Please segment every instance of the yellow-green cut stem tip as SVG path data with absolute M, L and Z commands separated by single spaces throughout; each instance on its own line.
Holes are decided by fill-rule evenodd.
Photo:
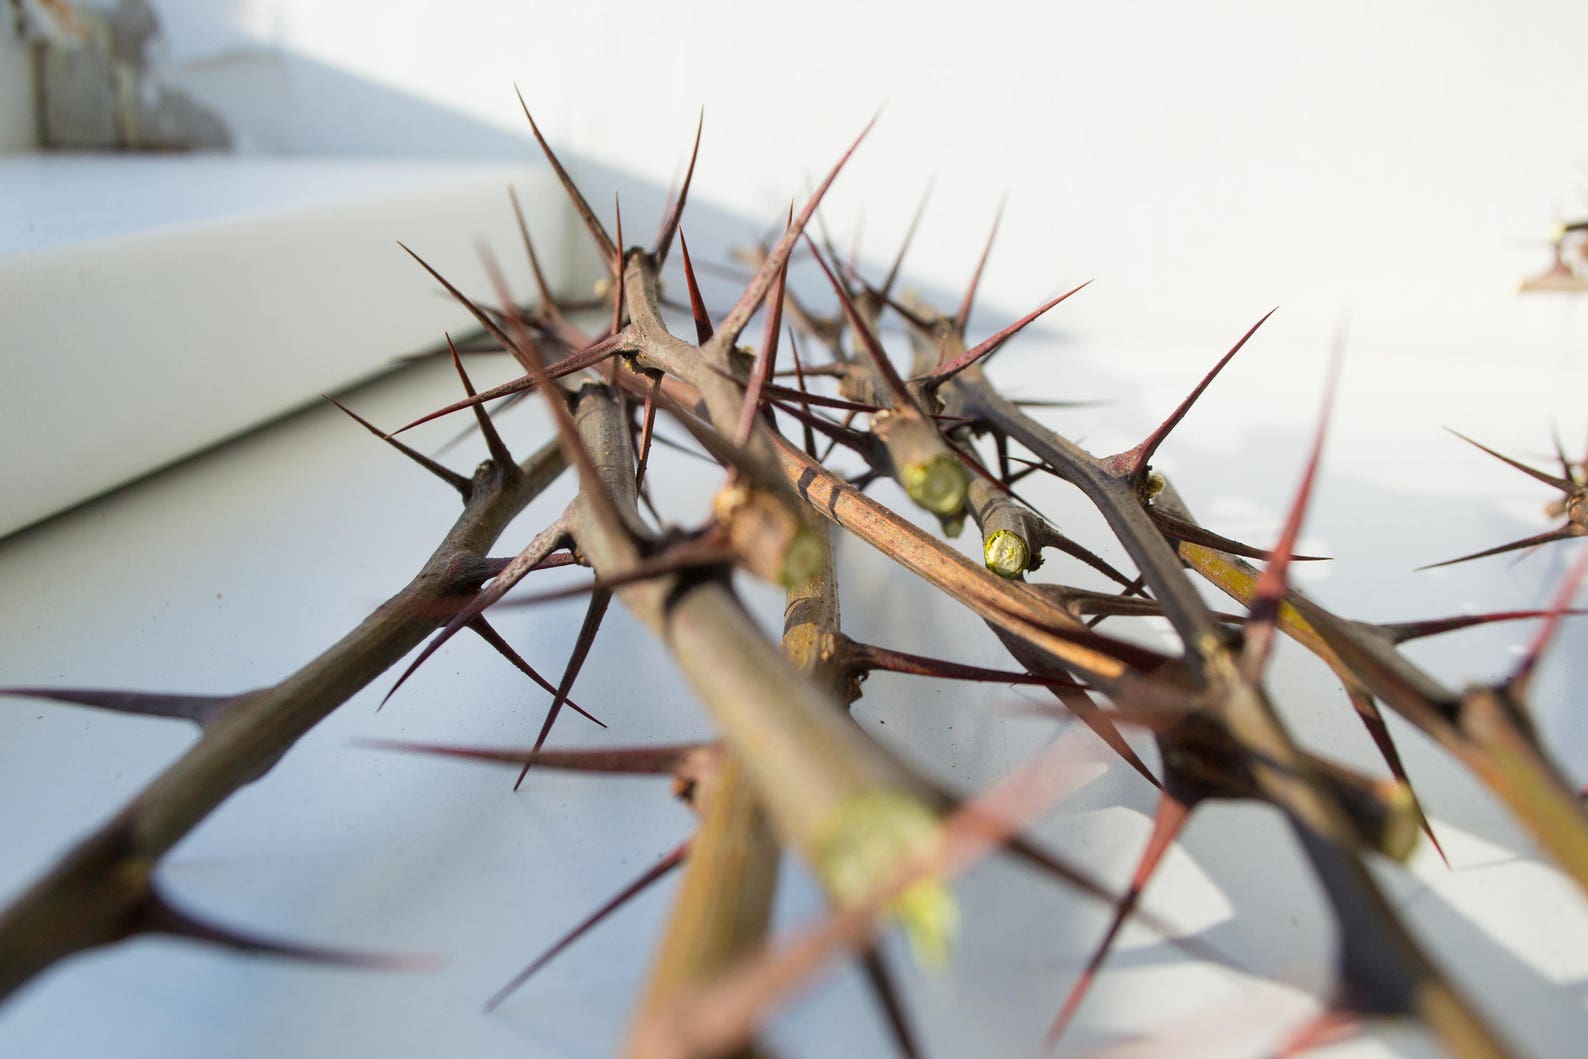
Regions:
M 968 484 L 967 473 L 956 458 L 950 455 L 938 455 L 922 463 L 908 465 L 901 470 L 901 481 L 907 494 L 913 501 L 932 513 L 942 516 L 952 515 L 962 510 Z
M 984 561 L 987 568 L 1006 578 L 1013 578 L 1025 571 L 1030 558 L 1030 549 L 1026 541 L 1015 532 L 1005 529 L 998 529 L 988 536 L 984 543 Z

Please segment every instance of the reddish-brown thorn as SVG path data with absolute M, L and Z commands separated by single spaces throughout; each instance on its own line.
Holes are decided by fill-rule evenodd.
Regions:
M 903 239 L 881 288 L 877 292 L 882 300 L 888 300 L 899 275 L 905 257 L 914 238 L 932 193 L 932 184 L 929 180 Z
M 825 463 L 840 442 L 839 435 L 829 435 L 828 444 L 817 463 Z M 841 430 L 848 430 L 858 413 L 852 412 L 846 412 L 838 425 Z
M 469 496 L 473 487 L 470 479 L 444 466 L 385 433 L 328 394 L 322 396 L 344 413 L 407 457 L 458 491 L 466 500 Z
M 1346 692 L 1364 726 L 1394 778 L 1402 784 L 1410 796 L 1422 830 L 1448 870 L 1450 863 L 1413 786 L 1393 737 L 1373 696 L 1365 690 L 1347 685 Z
M 483 310 L 409 247 L 399 241 L 398 245 L 435 279 L 456 300 L 465 307 L 494 339 L 523 366 L 524 354 L 490 315 Z M 510 296 L 503 290 L 501 297 L 505 304 L 511 304 Z
M 1138 902 L 1148 882 L 1172 843 L 1183 828 L 1194 805 L 1163 791 L 1160 795 L 1151 833 L 1128 889 L 1119 902 L 1107 931 L 1070 992 L 1060 1012 L 1044 1037 L 1044 1047 L 1050 1051 L 1055 1048 L 1076 1013 L 1099 969 L 1107 957 L 1118 934 Z
M 1052 547 L 1078 560 L 1121 586 L 1125 595 L 1140 594 L 1144 583 L 1140 577 L 1131 578 L 1083 545 L 1058 531 L 1048 523 L 1046 539 L 1040 542 L 1040 547 Z
M 1274 556 L 1274 552 L 1257 548 L 1220 535 L 1197 524 L 1180 519 L 1157 507 L 1149 507 L 1146 512 L 1163 535 L 1172 539 L 1207 547 L 1230 554 L 1268 561 Z M 1327 556 L 1289 555 L 1289 561 L 1329 561 Z
M 1548 610 L 1509 610 L 1457 616 L 1451 618 L 1379 624 L 1375 626 L 1376 630 L 1397 645 L 1422 638 L 1494 623 L 1547 617 L 1555 612 Z M 1578 609 L 1568 609 L 1562 613 L 1571 616 L 1588 615 L 1588 610 Z
M 549 694 L 556 696 L 559 690 L 543 678 L 500 634 L 482 615 L 476 615 L 468 624 L 469 628 L 511 664 Z M 566 705 L 602 728 L 608 727 L 605 723 L 569 699 Z
M 747 445 L 754 427 L 755 420 L 760 411 L 761 396 L 771 372 L 775 370 L 778 340 L 781 327 L 784 297 L 787 275 L 786 260 L 771 294 L 771 303 L 767 311 L 763 338 L 751 371 L 733 440 L 735 446 L 741 448 Z
M 1256 680 L 1265 666 L 1276 632 L 1280 607 L 1288 588 L 1287 576 L 1295 546 L 1306 512 L 1319 466 L 1342 364 L 1344 340 L 1342 336 L 1337 338 L 1332 352 L 1317 425 L 1303 474 L 1280 536 L 1254 587 L 1241 662 L 1243 670 L 1249 679 Z
M 905 1059 L 918 1059 L 923 1055 L 905 1010 L 900 993 L 876 945 L 867 945 L 861 956 L 862 965 L 873 992 L 882 1010 L 899 1053 Z
M 610 330 L 612 334 L 617 334 L 621 328 L 624 306 L 626 275 L 623 258 L 624 250 L 621 208 L 618 192 L 614 192 L 614 203 L 616 236 L 619 249 L 619 257 L 617 265 L 617 281 L 615 285 L 613 308 Z M 614 361 L 613 368 L 614 373 L 617 367 Z
M 1013 485 L 1010 463 L 1010 456 L 1007 436 L 1001 433 L 993 433 L 993 439 L 997 461 L 999 478 L 1007 485 Z
M 955 331 L 962 339 L 965 334 L 977 291 L 994 243 L 1004 210 L 1006 200 L 1001 200 L 997 209 L 990 232 L 961 302 L 952 320 Z
M 807 415 L 811 414 L 808 388 L 806 382 L 805 371 L 799 351 L 796 337 L 791 329 L 789 336 L 795 376 L 803 410 Z M 809 423 L 801 421 L 803 443 L 805 454 L 812 459 L 816 459 L 814 432 Z
M 230 696 L 208 696 L 139 692 L 110 689 L 31 687 L 0 687 L 0 696 L 13 696 L 39 698 L 132 715 L 188 720 L 203 726 L 219 711 L 235 700 Z
M 534 389 L 536 385 L 532 376 L 527 375 L 491 388 L 473 397 L 458 401 L 431 412 L 391 432 L 391 437 L 436 419 L 501 398 L 526 393 Z M 619 342 L 619 337 L 609 336 L 554 364 L 547 370 L 551 378 L 561 378 L 589 368 L 614 355 Z
M 679 236 L 684 272 L 689 295 L 692 314 L 696 330 L 698 344 L 703 346 L 713 337 L 714 329 L 700 292 L 684 234 L 680 227 Z
M 390 740 L 359 740 L 357 745 L 372 749 L 417 753 L 494 764 L 521 766 L 529 762 L 542 769 L 630 776 L 672 776 L 690 756 L 711 745 L 706 743 L 668 744 L 650 746 L 535 751 Z
M 761 303 L 823 197 L 843 167 L 875 122 L 873 118 L 830 171 L 808 200 L 793 222 L 769 252 L 749 284 L 720 327 L 727 343 L 736 342 L 739 335 Z
M 823 462 L 835 446 L 841 444 L 871 461 L 877 458 L 875 439 L 871 435 L 831 422 L 817 414 L 807 412 L 786 402 L 772 401 L 773 406 L 807 427 L 813 428 L 829 439 L 829 446 L 822 458 Z M 846 414 L 846 421 L 852 418 L 855 413 L 850 412 Z
M 878 340 L 870 331 L 849 294 L 818 251 L 813 242 L 806 235 L 806 241 L 811 251 L 839 298 L 842 309 L 882 379 L 896 409 L 903 411 L 920 411 L 909 393 L 905 383 Z
M 621 272 L 622 265 L 618 252 L 599 220 L 539 130 L 519 90 L 515 88 L 519 101 L 534 136 L 596 244 L 608 267 Z
M 533 748 L 536 753 L 541 750 L 564 703 L 589 653 L 612 598 L 612 591 L 603 589 L 592 594 L 572 652 Z M 531 762 L 526 761 L 514 785 L 515 792 L 522 783 L 531 766 Z
M 587 932 L 678 866 L 687 858 L 693 838 L 682 843 L 576 926 L 517 974 L 486 1002 L 484 1010 L 490 1012 L 538 971 Z
M 1569 477 L 1563 478 L 1551 475 L 1500 453 L 1447 426 L 1446 430 L 1453 435 L 1508 465 L 1539 481 L 1568 494 L 1576 490 L 1576 484 Z
M 731 561 L 732 553 L 708 535 L 640 560 L 622 573 L 596 578 L 592 581 L 510 599 L 499 604 L 499 608 L 516 609 L 602 592 L 609 592 L 633 584 L 671 574 L 714 567 Z
M 636 459 L 636 492 L 644 496 L 643 488 L 653 437 L 657 396 L 662 380 L 660 374 L 656 374 L 652 378 L 644 400 L 641 430 Z
M 575 425 L 565 396 L 548 374 L 539 349 L 512 303 L 500 270 L 488 248 L 481 246 L 483 264 L 500 299 L 510 307 L 509 320 L 516 340 L 522 346 L 525 366 L 536 387 L 545 397 L 557 428 L 559 441 L 570 464 L 576 467 L 580 481 L 580 497 L 588 505 L 592 514 L 608 532 L 616 536 L 626 535 L 628 531 L 601 479 Z
M 932 322 L 879 289 L 871 287 L 858 273 L 850 270 L 848 266 L 843 266 L 845 270 L 845 279 L 853 280 L 857 288 L 898 314 L 919 331 L 928 332 L 932 330 Z
M 388 954 L 360 952 L 314 946 L 260 936 L 205 920 L 175 906 L 156 890 L 151 890 L 135 921 L 134 932 L 162 934 L 219 946 L 248 954 L 270 956 L 330 965 L 380 970 L 433 971 L 442 963 L 438 956 L 426 954 Z
M 1538 630 L 1532 643 L 1516 668 L 1506 681 L 1505 686 L 1518 698 L 1525 697 L 1539 662 L 1557 633 L 1572 600 L 1578 593 L 1588 572 L 1588 547 L 1581 552 L 1562 583 L 1543 623 Z
M 492 458 L 501 469 L 508 471 L 517 468 L 512 456 L 496 428 L 483 404 L 474 404 L 474 413 L 480 430 L 485 439 Z M 471 398 L 477 397 L 477 393 L 450 338 L 450 334 L 445 335 L 455 368 L 466 393 Z
M 1477 559 L 1529 548 L 1559 540 L 1566 540 L 1578 535 L 1572 530 L 1571 525 L 1567 525 L 1515 541 L 1451 559 L 1415 568 L 1418 572 L 1457 564 Z
M 501 573 L 497 574 L 488 588 L 477 594 L 432 637 L 383 698 L 377 708 L 378 712 L 422 664 L 430 658 L 440 647 L 503 594 L 532 568 L 559 546 L 565 536 L 565 532 L 560 525 L 555 524 L 541 532 L 515 557 Z
M 551 292 L 528 229 L 527 223 L 515 190 L 510 184 L 508 190 L 515 216 L 535 283 L 541 299 L 541 308 L 548 318 L 562 322 L 563 316 L 560 308 Z
M 801 405 L 870 414 L 884 410 L 876 405 L 820 394 L 812 394 L 795 388 L 769 383 L 764 387 L 763 400 L 770 400 L 798 401 Z
M 667 214 L 651 252 L 658 272 L 662 268 L 669 253 L 672 240 L 680 225 L 695 169 L 703 128 L 704 109 L 702 106 L 697 123 L 697 129 L 689 161 L 679 194 Z
M 1183 419 L 1203 393 L 1223 369 L 1243 347 L 1256 331 L 1277 311 L 1277 306 L 1259 319 L 1212 368 L 1181 403 L 1144 441 L 1133 448 L 1110 458 L 1106 461 L 1116 473 L 1124 477 L 1138 477 L 1143 475 L 1156 450 Z
M 879 670 L 932 678 L 978 682 L 1035 685 L 1084 689 L 1084 686 L 1071 679 L 973 666 L 915 654 L 900 652 L 870 644 L 852 642 L 858 667 L 867 670 Z
M 1043 305 L 949 362 L 936 368 L 922 379 L 936 385 L 945 382 L 966 368 L 1000 349 L 1008 340 L 1046 312 L 1094 282 L 1088 280 Z

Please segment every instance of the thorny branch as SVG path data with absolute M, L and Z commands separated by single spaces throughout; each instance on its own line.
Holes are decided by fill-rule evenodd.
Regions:
M 946 879 L 999 845 L 1082 892 L 1115 902 L 1113 921 L 1069 996 L 1056 998 L 1047 1045 L 1056 1046 L 1129 916 L 1162 922 L 1137 907 L 1162 856 L 1198 805 L 1216 799 L 1258 800 L 1280 809 L 1300 840 L 1332 911 L 1340 941 L 1331 1009 L 1292 1038 L 1297 1049 L 1344 1022 L 1378 1015 L 1416 1018 L 1455 1056 L 1513 1054 L 1409 932 L 1366 867 L 1372 852 L 1404 858 L 1421 828 L 1432 837 L 1378 708 L 1382 703 L 1419 727 L 1486 783 L 1578 884 L 1588 891 L 1588 816 L 1542 746 L 1526 705 L 1531 674 L 1577 583 L 1570 583 L 1522 666 L 1502 685 L 1453 691 L 1398 651 L 1406 640 L 1512 614 L 1387 626 L 1342 619 L 1289 587 L 1287 575 L 1323 445 L 1322 424 L 1279 543 L 1264 551 L 1205 529 L 1150 461 L 1201 393 L 1261 327 L 1255 323 L 1162 425 L 1134 448 L 1101 458 L 1035 419 L 991 385 L 984 368 L 991 355 L 1084 283 L 974 345 L 965 333 L 991 240 L 953 317 L 893 294 L 904 249 L 877 288 L 805 234 L 853 144 L 770 245 L 755 252 L 742 295 L 714 324 L 681 227 L 695 158 L 650 250 L 613 237 L 534 128 L 607 268 L 605 329 L 589 335 L 549 295 L 527 228 L 519 222 L 543 301 L 526 313 L 498 281 L 495 306 L 476 303 L 423 263 L 525 374 L 464 398 L 415 422 L 471 408 L 493 455 L 469 480 L 363 423 L 463 494 L 465 513 L 413 582 L 328 652 L 277 686 L 222 699 L 58 688 L 12 691 L 200 723 L 204 736 L 165 773 L 0 915 L 0 997 L 73 952 L 155 930 L 282 954 L 365 959 L 241 937 L 178 913 L 152 882 L 161 855 L 241 785 L 257 777 L 328 712 L 439 628 L 409 673 L 465 627 L 484 637 L 553 697 L 532 749 L 417 748 L 538 768 L 673 773 L 703 813 L 700 831 L 560 940 L 493 999 L 493 1004 L 625 900 L 680 863 L 686 876 L 635 1023 L 629 1054 L 712 1054 L 746 1045 L 770 1005 L 842 947 L 863 945 L 883 914 L 902 918 L 923 959 L 945 958 L 955 919 Z M 873 743 L 845 714 L 870 670 L 891 669 L 944 679 L 1011 680 L 1019 676 L 855 643 L 839 629 L 833 555 L 823 519 L 880 551 L 991 626 L 1018 664 L 1159 794 L 1154 831 L 1127 893 L 1114 896 L 1081 868 L 1018 837 L 1068 783 L 1046 759 L 1019 776 L 1019 810 L 992 821 L 989 797 L 966 809 Z M 588 752 L 544 750 L 581 669 L 614 598 L 656 634 L 717 724 L 720 744 Z M 1263 683 L 1274 633 L 1284 631 L 1335 671 L 1395 778 L 1385 782 L 1296 746 Z M 488 624 L 485 613 L 562 549 L 595 575 L 585 591 L 590 601 L 574 654 L 556 683 L 543 679 Z M 711 509 L 693 529 L 655 522 L 646 470 L 661 422 L 684 429 L 725 476 Z M 779 845 L 798 854 L 829 893 L 834 918 L 795 944 L 754 949 L 766 925 Z M 1070 483 L 1098 510 L 1136 569 L 1121 572 L 1060 532 L 1013 487 L 1035 469 Z M 578 497 L 512 560 L 487 562 L 486 549 L 504 525 L 567 464 L 580 478 Z M 509 462 L 486 405 L 534 391 L 549 403 L 559 439 L 519 466 Z M 875 478 L 890 477 L 952 536 L 969 517 L 982 537 L 982 565 L 862 491 Z M 739 571 L 789 588 L 782 650 L 757 628 L 733 588 Z M 1563 455 L 1561 477 L 1500 458 L 1562 491 L 1565 527 L 1491 552 L 1580 535 L 1582 475 Z M 1119 595 L 1026 580 L 1051 548 L 1116 582 Z M 659 278 L 676 235 L 695 340 L 674 334 Z M 861 953 L 903 1054 L 921 1049 L 879 956 Z M 838 301 L 828 317 L 790 288 L 790 264 L 802 242 Z M 1158 651 L 1094 626 L 1134 615 L 1166 618 L 1180 649 Z M 900 373 L 881 337 L 889 313 L 912 330 L 913 371 Z M 1250 609 L 1244 618 L 1216 612 L 1201 598 L 1193 571 Z M 1155 771 L 1123 737 L 1125 727 L 1144 727 L 1159 749 Z M 837 445 L 868 467 L 852 482 L 826 462 Z M 759 313 L 764 327 L 758 350 L 738 344 Z M 777 363 L 786 321 L 793 377 Z

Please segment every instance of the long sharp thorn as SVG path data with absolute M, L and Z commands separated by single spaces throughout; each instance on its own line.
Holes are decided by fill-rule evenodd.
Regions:
M 1550 610 L 1509 610 L 1457 616 L 1451 618 L 1379 624 L 1374 627 L 1397 646 L 1418 639 L 1493 623 L 1549 617 L 1554 612 Z M 1588 610 L 1568 609 L 1563 614 L 1575 616 L 1588 615 Z
M 470 479 L 446 467 L 390 436 L 329 395 L 324 395 L 325 399 L 376 436 L 386 442 L 398 451 L 458 491 L 466 500 L 469 496 L 472 488 Z
M 610 327 L 611 334 L 616 334 L 620 331 L 624 307 L 626 272 L 622 258 L 624 252 L 621 208 L 618 194 L 614 192 L 615 223 L 619 252 L 612 319 Z M 615 362 L 612 366 L 614 374 L 617 367 Z
M 696 743 L 592 749 L 546 750 L 509 749 L 387 740 L 361 740 L 358 745 L 371 749 L 423 754 L 484 763 L 522 766 L 529 762 L 542 769 L 610 775 L 643 776 L 670 776 L 676 773 L 689 757 L 709 747 L 708 743 Z
M 798 348 L 796 337 L 791 329 L 789 338 L 796 379 L 802 406 L 806 414 L 811 415 L 811 411 L 803 364 Z M 802 420 L 801 422 L 804 451 L 812 460 L 816 460 L 814 432 L 810 424 Z
M 686 858 L 693 840 L 689 839 L 678 846 L 562 937 L 543 953 L 517 974 L 486 1002 L 483 1009 L 488 1012 L 495 1008 L 538 971 L 591 929 L 681 864 Z
M 674 234 L 678 231 L 690 188 L 700 145 L 703 128 L 704 110 L 702 106 L 697 124 L 697 130 L 690 158 L 678 196 L 667 216 L 659 233 L 652 253 L 657 271 L 661 269 L 668 255 Z
M 849 294 L 807 235 L 806 240 L 813 255 L 830 282 L 839 299 L 845 314 L 883 380 L 896 408 L 902 410 L 919 410 L 910 394 L 903 379 L 876 337 L 871 332 Z
M 663 378 L 658 374 L 653 376 L 644 401 L 642 423 L 636 463 L 636 491 L 643 496 L 643 488 L 648 461 L 653 439 L 657 395 Z
M 1158 508 L 1148 508 L 1148 514 L 1163 535 L 1172 539 L 1207 547 L 1230 554 L 1267 561 L 1271 560 L 1276 553 L 1247 545 L 1216 533 L 1197 524 L 1179 519 Z M 1328 556 L 1290 555 L 1288 561 L 1328 561 Z
M 492 458 L 501 469 L 510 470 L 516 466 L 510 451 L 501 437 L 483 404 L 474 404 L 474 413 L 481 432 L 485 439 Z M 446 338 L 453 362 L 466 394 L 471 398 L 478 397 L 449 334 Z
M 536 753 L 541 750 L 564 703 L 587 657 L 612 598 L 611 590 L 597 590 L 592 595 L 572 653 L 565 669 L 552 704 L 549 708 L 534 745 Z M 514 785 L 514 790 L 518 790 L 531 766 L 531 762 L 526 762 Z
M 719 329 L 729 343 L 736 342 L 739 335 L 761 303 L 817 207 L 836 177 L 875 122 L 874 117 L 828 173 L 783 235 L 771 249 L 749 284 Z
M 468 310 L 489 334 L 522 365 L 524 361 L 524 354 L 493 318 L 446 279 L 426 261 L 410 248 L 399 241 L 398 245 L 407 253 L 439 283 L 443 286 L 448 293 Z M 503 298 L 506 302 L 508 298 L 504 291 Z
M 557 688 L 541 676 L 500 634 L 482 615 L 477 615 L 467 625 L 472 630 L 511 664 L 549 694 L 557 695 Z M 601 727 L 606 728 L 606 724 L 569 699 L 567 706 Z
M 1006 200 L 1001 200 L 997 209 L 989 235 L 961 302 L 953 318 L 953 325 L 956 332 L 961 338 L 965 335 L 969 318 L 980 283 L 995 240 L 1004 210 Z
M 560 307 L 551 292 L 528 229 L 524 214 L 514 188 L 510 185 L 508 191 L 534 280 L 541 299 L 541 309 L 549 318 L 557 320 L 563 319 Z
M 547 372 L 539 347 L 515 310 L 510 309 L 510 323 L 524 354 L 524 366 L 547 401 L 557 427 L 559 440 L 570 464 L 576 468 L 579 476 L 581 497 L 589 504 L 592 514 L 612 533 L 621 535 L 627 532 L 621 517 L 606 491 L 589 453 L 583 444 L 562 391 L 555 386 Z M 503 303 L 511 307 L 512 303 L 500 270 L 488 249 L 482 246 L 481 251 L 484 266 Z
M 1572 464 L 1565 452 L 1563 443 L 1559 433 L 1558 424 L 1551 424 L 1551 438 L 1555 454 L 1562 469 L 1562 478 L 1567 481 L 1575 481 L 1575 477 Z
M 731 551 L 707 539 L 700 539 L 640 560 L 621 573 L 597 578 L 593 581 L 520 597 L 502 602 L 499 607 L 518 609 L 595 593 L 612 591 L 636 583 L 684 571 L 720 566 L 732 560 Z
M 1093 280 L 1088 280 L 1043 305 L 949 362 L 938 367 L 928 374 L 927 379 L 937 384 L 944 382 L 973 364 L 997 351 L 1011 338 L 1039 317 L 1089 285 Z
M 1337 336 L 1331 357 L 1318 423 L 1300 483 L 1279 538 L 1253 589 L 1253 598 L 1246 630 L 1246 642 L 1241 662 L 1247 677 L 1254 680 L 1262 671 L 1273 643 L 1281 604 L 1288 589 L 1287 577 L 1295 546 L 1306 512 L 1320 463 L 1343 357 L 1344 334 Z
M 875 456 L 875 444 L 869 436 L 839 424 L 834 424 L 814 413 L 807 414 L 803 410 L 782 402 L 774 402 L 775 407 L 804 425 L 819 431 L 829 439 L 829 446 L 822 460 L 839 444 L 867 458 Z M 846 413 L 846 419 L 854 417 L 852 413 Z
M 1444 567 L 1482 558 L 1529 548 L 1559 540 L 1571 539 L 1575 535 L 1567 525 L 1543 533 L 1448 560 L 1417 567 L 1417 572 Z
M 1013 484 L 1009 457 L 1008 437 L 1001 433 L 994 433 L 993 438 L 998 466 L 998 473 L 1000 478 L 1006 486 Z
M 1231 348 L 1202 379 L 1180 405 L 1139 445 L 1111 459 L 1127 477 L 1143 474 L 1157 449 L 1189 412 L 1195 403 L 1223 369 L 1244 346 L 1256 331 L 1277 311 L 1277 306 L 1259 319 Z
M 1348 686 L 1346 690 L 1354 708 L 1392 775 L 1409 794 L 1423 832 L 1448 869 L 1451 865 L 1413 786 L 1393 737 L 1373 696 L 1361 688 Z
M 742 448 L 747 445 L 757 416 L 760 410 L 761 396 L 771 372 L 775 370 L 778 339 L 780 331 L 787 272 L 786 260 L 772 292 L 762 344 L 752 369 L 734 436 L 734 446 Z
M 1054 687 L 1082 688 L 1081 684 L 1069 679 L 973 666 L 884 648 L 873 645 L 857 643 L 858 660 L 865 668 L 941 679 L 1018 684 L 1031 684 Z
M 519 101 L 534 136 L 595 242 L 609 268 L 622 271 L 618 253 L 611 239 L 568 173 L 539 130 L 519 90 L 515 87 Z
M 331 965 L 382 970 L 429 970 L 439 966 L 440 960 L 433 955 L 368 953 L 314 946 L 256 935 L 208 921 L 176 907 L 155 890 L 137 916 L 136 928 L 138 932 L 162 934 L 220 946 L 253 955 L 264 955 Z
M 1500 453 L 1447 426 L 1446 430 L 1453 435 L 1508 465 L 1539 481 L 1550 485 L 1563 492 L 1571 493 L 1576 485 L 1568 478 L 1560 478 L 1537 469 Z
M 1114 916 L 1103 938 L 1067 997 L 1063 1007 L 1044 1037 L 1044 1047 L 1050 1051 L 1055 1047 L 1073 1019 L 1098 971 L 1107 957 L 1118 934 L 1138 902 L 1147 884 L 1167 851 L 1185 824 L 1192 806 L 1165 791 L 1160 796 L 1151 834 L 1128 889 L 1117 905 Z
M 393 436 L 447 415 L 503 397 L 510 397 L 526 393 L 537 387 L 532 376 L 527 375 L 484 391 L 476 396 L 455 402 L 427 414 L 391 432 Z M 553 379 L 583 371 L 614 355 L 618 347 L 619 339 L 608 336 L 550 366 L 546 373 Z
M 899 275 L 905 257 L 913 240 L 931 196 L 932 185 L 929 181 L 910 223 L 904 238 L 881 288 L 878 293 L 883 301 L 888 300 Z
M 698 344 L 703 346 L 713 337 L 714 330 L 700 292 L 684 234 L 680 228 L 678 235 L 681 249 L 683 265 L 697 337 Z
M 825 463 L 841 440 L 839 435 L 833 434 L 828 436 L 828 445 L 817 462 Z M 838 425 L 840 430 L 848 430 L 853 421 L 858 413 L 847 411 Z
M 494 578 L 489 586 L 479 593 L 458 613 L 452 617 L 426 645 L 384 696 L 377 708 L 381 710 L 396 692 L 442 645 L 498 599 L 541 561 L 559 546 L 565 534 L 560 525 L 554 525 L 542 531 Z
M 1507 680 L 1505 686 L 1518 698 L 1525 697 L 1539 662 L 1557 633 L 1572 600 L 1578 593 L 1588 572 L 1588 548 L 1584 548 L 1561 585 L 1544 621 L 1520 663 Z
M 32 687 L 2 687 L 0 696 L 12 696 L 44 699 L 132 715 L 189 720 L 202 726 L 235 698 L 228 696 L 210 696 L 139 692 L 109 689 Z
M 899 992 L 876 945 L 868 945 L 862 955 L 862 964 L 873 992 L 882 1009 L 900 1055 L 908 1059 L 918 1059 L 922 1054 L 914 1031 L 910 1024 Z

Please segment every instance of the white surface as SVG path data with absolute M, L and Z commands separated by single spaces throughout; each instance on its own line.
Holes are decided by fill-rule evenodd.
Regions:
M 434 285 L 395 243 L 401 239 L 476 297 L 488 294 L 475 246 L 488 241 L 521 287 L 528 272 L 505 191 L 516 182 L 548 268 L 567 275 L 564 202 L 547 192 L 545 169 L 527 164 L 201 157 L 0 156 L 0 333 L 10 370 L 0 403 L 0 490 L 5 496 L 1 534 L 389 366 L 396 357 L 435 346 L 444 328 L 467 333 L 478 326 L 454 301 L 426 293 Z

